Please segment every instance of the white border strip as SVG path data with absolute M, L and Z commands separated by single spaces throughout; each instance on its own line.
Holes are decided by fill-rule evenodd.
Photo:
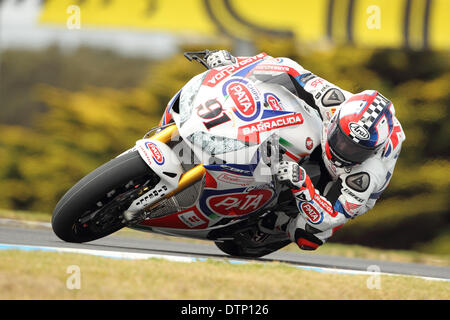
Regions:
M 71 253 L 84 254 L 116 259 L 136 260 L 155 259 L 164 259 L 169 261 L 190 263 L 195 262 L 199 262 L 209 260 L 218 260 L 227 262 L 231 264 L 236 264 L 265 263 L 254 261 L 250 262 L 245 260 L 229 259 L 205 258 L 199 258 L 182 256 L 155 254 L 124 252 L 88 249 L 51 247 L 41 246 L 22 245 L 10 244 L 0 244 L 0 250 L 11 250 L 34 251 L 54 252 Z M 416 278 L 426 280 L 450 282 L 450 279 L 426 277 L 422 276 L 406 275 L 388 273 L 365 271 L 320 267 L 292 265 L 291 266 L 299 269 L 312 271 L 331 274 L 362 275 L 373 276 L 373 274 L 391 276 L 400 276 Z
M 143 260 L 147 259 L 156 258 L 166 259 L 171 261 L 182 262 L 194 262 L 195 258 L 154 254 L 137 253 L 127 252 L 112 251 L 100 250 L 73 248 L 48 247 L 42 246 L 21 245 L 7 244 L 0 244 L 0 250 L 11 250 L 34 251 L 57 252 L 67 253 L 71 253 L 84 254 L 98 256 L 108 258 L 120 259 L 135 260 Z

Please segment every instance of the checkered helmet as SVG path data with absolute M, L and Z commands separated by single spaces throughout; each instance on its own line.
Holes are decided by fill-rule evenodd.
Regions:
M 394 107 L 391 101 L 387 99 L 378 92 L 373 90 L 366 90 L 347 99 L 340 107 L 338 111 L 334 114 L 326 131 L 325 152 L 329 160 L 338 167 L 349 166 L 362 163 L 382 148 L 389 139 L 393 129 L 393 120 L 395 113 Z

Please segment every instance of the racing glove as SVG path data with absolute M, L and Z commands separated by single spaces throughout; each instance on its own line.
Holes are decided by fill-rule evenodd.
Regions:
M 315 189 L 310 179 L 305 170 L 301 166 L 294 162 L 284 161 L 280 161 L 276 167 L 276 176 L 279 181 L 285 184 L 290 187 L 293 193 L 294 197 L 301 201 L 311 201 L 314 197 Z
M 237 61 L 235 57 L 231 55 L 231 53 L 226 50 L 215 50 L 217 51 L 212 51 L 205 57 L 207 63 L 210 68 L 214 68 L 233 64 Z
M 295 162 L 288 162 L 284 161 L 279 163 L 275 168 L 276 170 L 275 174 L 278 180 L 290 187 L 296 201 L 299 210 L 299 214 L 296 218 L 289 222 L 287 229 L 289 237 L 303 250 L 315 250 L 327 240 L 338 229 L 345 223 L 346 219 L 344 215 L 334 209 L 332 204 L 316 190 L 305 170 Z

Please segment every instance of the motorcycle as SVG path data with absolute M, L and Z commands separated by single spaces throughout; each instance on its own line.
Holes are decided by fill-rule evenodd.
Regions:
M 64 241 L 80 243 L 99 239 L 126 227 L 141 231 L 213 241 L 219 249 L 230 255 L 242 257 L 260 257 L 280 249 L 291 242 L 284 232 L 268 233 L 262 232 L 258 222 L 272 211 L 282 211 L 293 216 L 299 213 L 289 188 L 280 184 L 273 175 L 274 164 L 281 160 L 300 162 L 314 182 L 320 177 L 320 167 L 308 157 L 320 144 L 321 119 L 318 113 L 270 75 L 255 76 L 253 71 L 276 70 L 279 60 L 262 53 L 253 57 L 239 59 L 236 64 L 210 69 L 192 78 L 169 102 L 159 125 L 149 132 L 130 149 L 90 173 L 71 188 L 59 201 L 52 215 L 52 226 L 55 234 Z M 191 61 L 196 60 L 208 68 L 204 58 L 208 50 L 198 52 L 188 52 L 184 55 Z

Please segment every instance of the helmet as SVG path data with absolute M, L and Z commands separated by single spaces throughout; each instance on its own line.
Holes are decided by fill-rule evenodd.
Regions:
M 347 99 L 333 116 L 324 136 L 325 142 L 325 153 L 327 157 L 332 163 L 338 167 L 351 166 L 356 164 L 360 164 L 379 151 L 388 141 L 393 130 L 393 122 L 395 111 L 392 102 L 387 99 L 375 90 L 366 90 Z

